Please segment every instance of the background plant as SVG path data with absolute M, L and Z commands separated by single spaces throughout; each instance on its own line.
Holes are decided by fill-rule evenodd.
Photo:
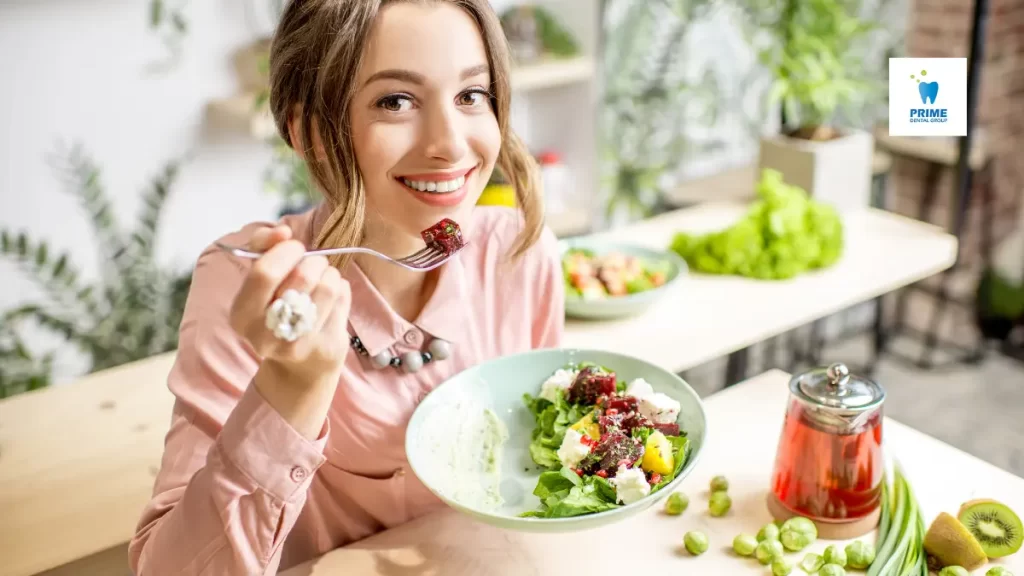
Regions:
M 741 0 L 740 6 L 745 17 L 742 21 L 761 64 L 771 78 L 765 101 L 766 114 L 781 109 L 783 116 L 783 132 L 792 132 L 839 124 L 840 118 L 849 121 L 865 120 L 865 111 L 874 110 L 873 104 L 888 91 L 878 60 L 883 60 L 881 68 L 888 69 L 883 55 L 872 53 L 879 47 L 879 41 L 890 32 L 879 23 L 889 0 L 878 0 L 868 3 L 863 0 Z
M 26 233 L 0 228 L 0 256 L 14 261 L 41 289 L 43 297 L 38 301 L 21 305 L 0 315 L 0 397 L 49 385 L 54 352 L 38 355 L 29 350 L 22 331 L 31 326 L 40 327 L 56 335 L 85 354 L 89 361 L 89 371 L 100 370 L 176 349 L 179 327 L 191 281 L 191 271 L 163 270 L 156 261 L 155 250 L 162 211 L 180 167 L 177 161 L 170 162 L 156 176 L 144 194 L 142 205 L 134 226 L 126 231 L 120 227 L 101 181 L 99 167 L 77 145 L 57 155 L 55 164 L 68 190 L 80 203 L 90 220 L 100 255 L 99 277 L 94 283 L 84 280 L 68 253 L 55 254 L 47 242 L 30 239 Z
M 687 154 L 705 152 L 721 147 L 720 141 L 694 139 L 686 128 L 695 124 L 708 127 L 717 121 L 719 96 L 718 79 L 709 68 L 696 75 L 691 74 L 684 56 L 688 31 L 717 3 L 713 0 L 666 0 L 643 2 L 624 0 L 605 0 L 602 5 L 602 62 L 606 71 L 601 123 L 602 180 L 610 197 L 606 206 L 606 216 L 612 218 L 617 211 L 624 208 L 630 216 L 645 217 L 657 210 L 665 175 L 678 166 Z
M 264 187 L 269 192 L 277 195 L 284 201 L 283 211 L 302 210 L 318 202 L 321 197 L 315 186 L 311 176 L 305 163 L 283 139 L 276 137 L 272 141 L 273 151 L 272 161 L 264 173 Z

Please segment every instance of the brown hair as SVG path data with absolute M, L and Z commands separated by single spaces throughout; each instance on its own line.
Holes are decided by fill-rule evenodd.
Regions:
M 355 91 L 354 80 L 361 64 L 364 47 L 372 25 L 382 5 L 402 0 L 292 0 L 279 23 L 270 51 L 270 107 L 280 134 L 293 149 L 301 150 L 314 180 L 332 209 L 314 241 L 316 247 L 356 246 L 362 241 L 365 209 L 365 198 L 350 135 L 349 108 Z M 487 0 L 440 0 L 451 2 L 465 10 L 477 23 L 487 49 L 491 75 L 491 104 L 497 119 L 502 139 L 497 165 L 514 188 L 524 224 L 511 254 L 513 258 L 520 256 L 539 239 L 543 225 L 543 209 L 539 190 L 536 164 L 523 143 L 512 131 L 509 122 L 511 94 L 510 75 L 511 62 L 509 48 L 498 18 Z M 319 136 L 323 154 L 314 154 L 313 135 Z M 342 268 L 347 258 L 334 258 L 331 263 Z M 301 141 L 294 143 L 291 130 L 294 126 Z

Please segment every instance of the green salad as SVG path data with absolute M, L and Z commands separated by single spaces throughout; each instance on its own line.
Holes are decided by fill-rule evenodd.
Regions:
M 663 488 L 681 472 L 691 454 L 689 441 L 677 422 L 681 405 L 665 394 L 655 392 L 649 383 L 640 378 L 628 383 L 619 380 L 613 371 L 592 363 L 571 364 L 558 370 L 544 382 L 538 396 L 526 394 L 523 400 L 534 416 L 536 424 L 531 436 L 529 449 L 532 460 L 543 469 L 533 493 L 541 499 L 540 508 L 523 513 L 524 517 L 558 518 L 597 513 L 633 503 Z
M 653 289 L 663 285 L 668 279 L 671 268 L 670 262 L 666 260 L 649 261 L 633 256 L 614 251 L 599 255 L 587 249 L 574 248 L 566 251 L 562 258 L 562 266 L 567 292 L 586 299 L 597 299 L 622 296 Z

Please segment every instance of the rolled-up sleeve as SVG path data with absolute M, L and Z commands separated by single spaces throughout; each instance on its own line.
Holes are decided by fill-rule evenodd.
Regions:
M 281 546 L 302 510 L 310 483 L 324 460 L 323 450 L 330 427 L 326 421 L 317 440 L 307 440 L 276 412 L 250 383 L 259 366 L 258 357 L 230 328 L 227 311 L 244 275 L 244 269 L 218 252 L 206 251 L 198 260 L 181 328 L 177 356 L 167 383 L 176 398 L 161 465 L 150 502 L 145 507 L 130 546 L 130 567 L 136 576 L 211 574 L 275 574 L 280 560 Z

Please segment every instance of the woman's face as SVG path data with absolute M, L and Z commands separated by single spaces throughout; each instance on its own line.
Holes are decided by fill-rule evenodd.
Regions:
M 424 3 L 402 2 L 389 4 L 379 12 L 366 47 L 351 109 L 352 138 L 367 197 L 367 235 L 372 242 L 384 241 L 397 248 L 420 237 L 420 232 L 446 217 L 465 224 L 493 170 L 501 142 L 499 127 L 489 100 L 490 73 L 486 49 L 480 32 L 470 15 L 448 2 Z

